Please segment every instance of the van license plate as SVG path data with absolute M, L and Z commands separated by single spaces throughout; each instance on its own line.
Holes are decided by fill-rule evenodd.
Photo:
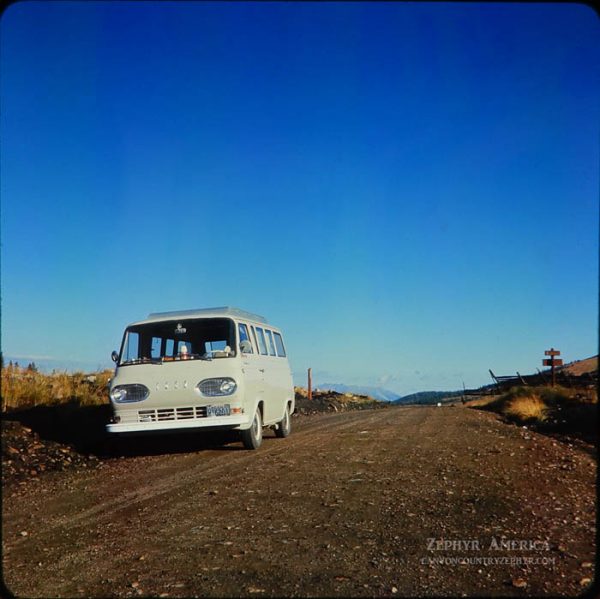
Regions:
M 230 404 L 224 404 L 226 405 L 208 406 L 207 405 L 207 409 L 206 413 L 207 417 L 218 416 L 229 416 L 231 412 L 230 411 Z

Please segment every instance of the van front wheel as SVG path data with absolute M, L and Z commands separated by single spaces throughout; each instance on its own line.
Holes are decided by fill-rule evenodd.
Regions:
M 241 437 L 243 445 L 247 449 L 256 449 L 261 445 L 262 439 L 262 419 L 260 409 L 261 408 L 257 407 L 251 427 L 248 429 L 241 431 Z
M 291 429 L 291 421 L 289 404 L 286 404 L 285 410 L 283 419 L 279 422 L 277 424 L 275 431 L 276 436 L 280 438 L 284 438 L 290 435 Z

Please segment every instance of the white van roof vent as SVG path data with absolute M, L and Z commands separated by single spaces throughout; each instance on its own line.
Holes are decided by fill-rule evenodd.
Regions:
M 223 307 L 219 307 L 167 312 L 159 312 L 149 314 L 148 319 L 157 319 L 198 318 L 210 316 L 213 317 L 223 317 L 227 316 L 241 318 L 261 322 L 267 325 L 267 320 L 262 316 L 233 307 L 227 306 Z

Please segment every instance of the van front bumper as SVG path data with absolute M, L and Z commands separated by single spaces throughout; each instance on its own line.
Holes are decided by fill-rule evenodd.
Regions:
M 248 419 L 248 415 L 242 415 L 214 417 L 148 422 L 133 422 L 115 423 L 107 424 L 106 429 L 108 433 L 123 433 L 161 431 L 184 429 L 237 429 L 248 428 L 251 423 Z

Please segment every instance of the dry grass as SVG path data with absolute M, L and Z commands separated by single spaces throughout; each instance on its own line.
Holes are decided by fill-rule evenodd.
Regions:
M 547 419 L 548 408 L 542 399 L 535 395 L 524 397 L 516 397 L 506 403 L 503 410 L 506 415 L 516 420 L 523 422 L 535 421 L 542 422 Z
M 539 430 L 557 432 L 577 436 L 590 442 L 596 442 L 598 435 L 596 426 L 598 401 L 596 388 L 580 389 L 568 389 L 560 387 L 514 387 L 506 393 L 481 405 L 470 405 L 469 407 L 497 412 L 504 416 L 508 420 L 515 422 L 521 425 L 533 425 Z
M 84 406 L 108 403 L 108 397 L 107 386 L 113 371 L 108 370 L 87 374 L 79 372 L 70 374 L 65 372 L 45 374 L 13 366 L 9 366 L 1 370 L 2 411 L 38 406 L 71 403 Z

